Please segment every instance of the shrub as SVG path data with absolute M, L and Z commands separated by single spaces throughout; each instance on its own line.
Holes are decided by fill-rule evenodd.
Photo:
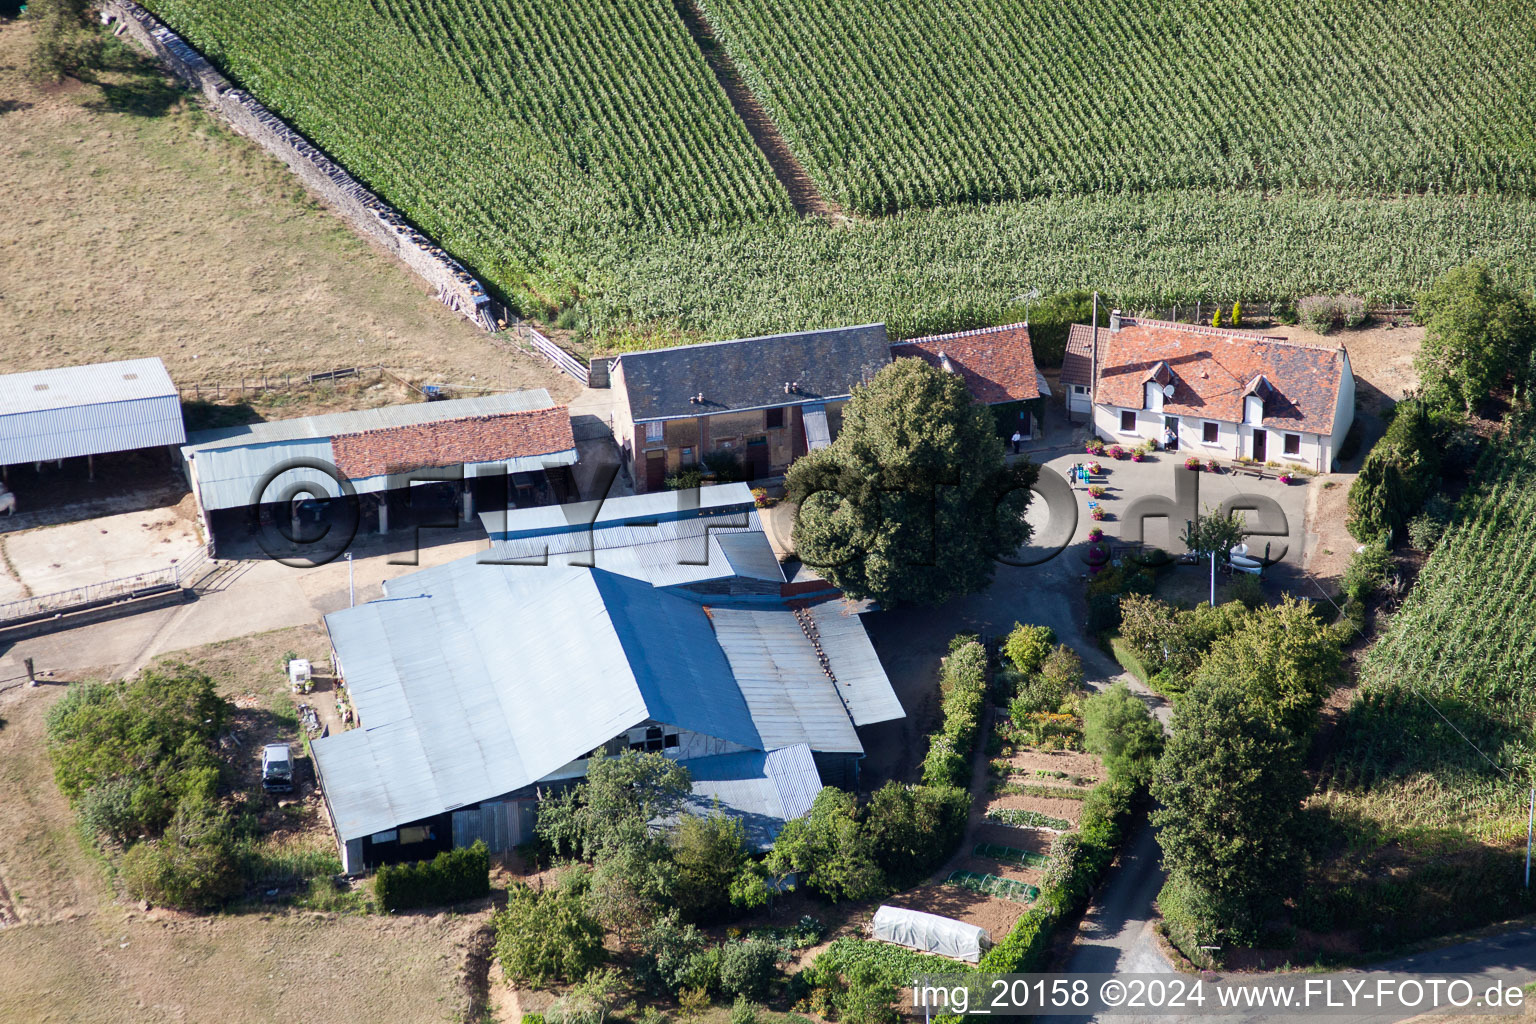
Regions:
M 579 885 L 565 884 L 538 893 L 522 883 L 515 883 L 509 888 L 507 906 L 495 914 L 496 952 L 508 980 L 540 987 L 554 980 L 577 981 L 583 978 L 602 960 L 602 929 L 587 911 Z
M 1050 652 L 1055 639 L 1053 630 L 1049 626 L 1026 625 L 1016 623 L 1003 644 L 1004 653 L 1016 670 L 1027 675 L 1039 671 L 1041 664 Z
M 677 994 L 686 989 L 696 988 L 711 989 L 717 985 L 718 958 L 707 955 L 708 940 L 693 924 L 682 925 L 674 913 L 659 919 L 642 933 L 638 942 L 640 953 L 636 966 L 637 979 L 653 994 Z
M 1366 456 L 1347 497 L 1348 529 L 1357 540 L 1365 542 L 1399 531 L 1420 509 L 1438 486 L 1444 445 L 1455 426 L 1455 417 L 1442 410 L 1431 411 L 1421 401 L 1409 399 L 1399 403 L 1386 432 Z
M 743 996 L 737 998 L 730 1011 L 730 1024 L 758 1024 L 758 1012 L 762 1009 L 759 1005 L 752 1002 Z
M 1036 675 L 1020 686 L 1018 696 L 1009 704 L 1009 715 L 1015 726 L 1022 727 L 1033 715 L 1057 712 L 1067 695 L 1066 688 L 1058 682 Z
M 898 994 L 896 986 L 885 979 L 874 964 L 862 961 L 854 964 L 848 970 L 843 988 L 833 997 L 838 1019 L 845 1024 L 893 1024 L 899 1018 L 893 1006 Z
M 776 945 L 764 939 L 748 939 L 726 943 L 720 947 L 718 984 L 723 995 L 760 1001 L 765 999 L 773 982 L 779 973 L 780 952 Z
M 1384 547 L 1374 544 L 1368 544 L 1352 556 L 1341 580 L 1341 588 L 1348 602 L 1362 604 L 1368 600 L 1385 582 L 1391 563 L 1390 555 Z
M 622 989 L 618 973 L 610 969 L 592 974 L 554 1004 L 546 1014 L 548 1024 L 604 1024 L 618 1004 Z
M 703 471 L 697 467 L 684 467 L 674 474 L 667 476 L 664 481 L 665 488 L 671 490 L 689 490 L 701 487 L 703 483 Z
M 432 861 L 380 866 L 375 876 L 374 891 L 381 907 L 388 912 L 417 906 L 450 904 L 487 895 L 489 891 L 489 854 L 483 841 L 478 840 L 472 847 L 439 852 Z
M 1089 698 L 1083 703 L 1084 745 L 1088 751 L 1100 756 L 1108 772 L 1133 779 L 1140 785 L 1150 781 L 1152 767 L 1162 747 L 1163 735 L 1161 726 L 1122 682 Z
M 968 757 L 956 750 L 952 740 L 941 733 L 933 736 L 923 763 L 922 778 L 925 786 L 963 787 L 969 782 L 970 766 Z
M 78 804 L 79 823 L 88 835 L 125 845 L 142 834 L 140 811 L 136 810 L 134 798 L 141 784 L 129 778 L 109 779 L 94 785 L 85 791 Z
M 205 910 L 219 906 L 240 893 L 243 886 L 235 856 L 227 840 L 212 837 L 205 841 L 183 842 L 175 837 L 137 842 L 124 855 L 119 865 L 119 876 L 128 895 L 151 903 L 189 910 Z
M 1084 678 L 1081 659 L 1075 652 L 1065 645 L 1057 645 L 1043 661 L 1039 670 L 1042 679 L 1060 686 L 1064 692 L 1080 688 Z
M 1299 322 L 1304 326 L 1320 334 L 1327 334 L 1334 328 L 1336 317 L 1334 300 L 1330 297 L 1317 295 L 1310 295 L 1299 300 L 1296 305 L 1296 311 Z

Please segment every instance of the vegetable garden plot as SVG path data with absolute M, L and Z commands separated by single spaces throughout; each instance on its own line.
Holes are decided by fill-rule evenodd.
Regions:
M 1022 903 L 1033 902 L 1039 895 L 1039 887 L 989 874 L 978 873 L 965 870 L 956 870 L 946 879 L 945 884 L 956 885 L 986 895 Z
M 1002 845 L 982 842 L 974 845 L 973 856 L 983 857 L 1018 866 L 1022 868 L 1043 869 L 1050 863 L 1050 857 L 1046 855 Z
M 1055 831 L 1067 831 L 1074 827 L 1072 822 L 1031 810 L 1012 808 L 998 808 L 987 811 L 986 819 L 1015 827 L 1040 828 Z

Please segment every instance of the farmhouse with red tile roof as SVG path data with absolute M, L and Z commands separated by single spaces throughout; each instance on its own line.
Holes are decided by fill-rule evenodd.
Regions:
M 1346 350 L 1291 342 L 1282 335 L 1266 335 L 1122 316 L 1115 312 L 1109 327 L 1098 329 L 1096 361 L 1093 329 L 1083 324 L 1072 327 L 1062 371 L 1069 411 L 1085 411 L 1090 388 L 1093 432 L 1107 441 L 1134 444 L 1147 437 L 1163 442 L 1171 431 L 1180 451 L 1204 457 L 1249 458 L 1329 471 L 1353 419 L 1355 385 Z
M 942 370 L 960 374 L 975 401 L 994 406 L 1031 402 L 1051 393 L 1049 386 L 1036 367 L 1027 324 L 1013 324 L 934 336 L 893 343 L 890 350 L 893 358 L 917 357 Z M 1017 427 L 1026 439 L 1034 436 L 1041 410 L 1022 406 L 1015 411 L 1005 411 L 1009 418 L 1009 431 Z

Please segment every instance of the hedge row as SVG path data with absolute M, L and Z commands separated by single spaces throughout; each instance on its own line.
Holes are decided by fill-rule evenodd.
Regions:
M 932 738 L 923 766 L 924 785 L 968 788 L 971 774 L 971 758 L 985 703 L 987 659 L 985 649 L 979 642 L 971 641 L 961 645 L 945 660 L 941 674 L 942 707 L 944 718 L 942 727 Z
M 394 911 L 418 906 L 450 904 L 489 895 L 489 853 L 483 841 L 478 840 L 470 847 L 441 852 L 432 861 L 384 865 L 377 870 L 374 883 L 375 895 L 384 911 Z

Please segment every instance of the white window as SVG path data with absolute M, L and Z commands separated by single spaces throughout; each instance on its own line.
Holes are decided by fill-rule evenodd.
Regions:
M 1133 433 L 1136 429 L 1136 412 L 1133 410 L 1124 410 L 1121 412 L 1120 431 L 1126 433 Z
M 645 423 L 645 439 L 648 444 L 661 443 L 664 435 L 663 432 L 664 424 L 659 421 L 653 421 Z
M 1219 440 L 1219 423 L 1212 421 L 1204 421 L 1202 431 L 1202 439 L 1204 444 L 1216 444 Z
M 1287 433 L 1283 435 L 1283 454 L 1291 456 L 1295 456 L 1300 454 L 1301 444 L 1301 435 L 1294 433 Z

